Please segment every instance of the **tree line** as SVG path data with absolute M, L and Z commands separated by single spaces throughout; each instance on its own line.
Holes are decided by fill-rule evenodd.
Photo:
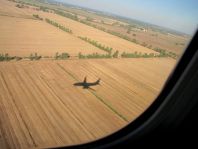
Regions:
M 72 19 L 73 20 L 78 21 L 79 20 L 76 14 L 72 15 L 74 14 L 67 13 L 59 10 L 53 9 L 54 13 L 61 16 Z
M 54 57 L 56 60 L 60 59 L 64 60 L 69 58 L 70 56 L 68 53 L 64 52 L 65 53 L 60 53 L 60 55 L 57 51 Z
M 58 23 L 47 18 L 46 17 L 45 21 L 50 24 L 68 33 L 72 34 L 72 30 L 68 28 L 66 28 L 66 27 L 59 24 Z
M 9 54 L 8 53 L 4 54 L 0 54 L 0 61 L 7 61 L 14 60 L 18 61 L 23 59 L 26 58 L 27 58 L 32 61 L 35 60 L 39 60 L 43 58 L 51 58 L 57 60 L 65 60 L 70 58 L 70 56 L 69 54 L 65 52 L 61 53 L 56 52 L 54 56 L 55 57 L 44 56 L 44 57 L 36 53 L 32 53 L 27 57 L 9 56 Z M 135 51 L 136 52 L 131 53 L 123 52 L 120 56 L 122 58 L 146 58 L 163 57 L 167 57 L 170 55 L 167 55 L 162 49 L 161 54 L 147 53 L 143 53 Z M 119 51 L 117 49 L 114 53 L 100 54 L 96 52 L 97 53 L 86 54 L 78 53 L 78 58 L 81 59 L 100 59 L 107 58 L 105 59 L 115 58 L 119 58 Z
M 119 54 L 119 51 L 115 51 L 112 55 L 111 53 L 105 54 L 100 54 L 96 52 L 96 53 L 89 54 L 85 55 L 80 52 L 78 55 L 78 58 L 81 59 L 94 59 L 109 58 L 118 58 Z
M 36 53 L 32 54 L 32 52 L 29 57 L 29 58 L 31 61 L 35 60 L 39 60 L 43 57 L 40 55 L 39 55 Z
M 96 59 L 107 58 L 112 58 L 110 54 L 101 54 L 95 53 L 84 55 L 80 52 L 78 55 L 78 58 L 81 59 L 94 59 L 92 58 Z
M 54 57 L 52 57 L 56 60 L 60 59 L 58 60 L 64 60 L 69 58 L 71 56 L 67 53 L 65 52 L 58 54 L 60 53 L 56 52 Z M 41 60 L 39 59 L 43 58 L 40 54 L 39 56 L 37 53 L 32 54 L 32 52 L 28 58 L 31 60 Z M 45 56 L 44 58 L 50 58 L 49 56 Z
M 27 8 L 29 7 L 22 4 L 16 4 L 16 7 L 21 8 Z
M 143 53 L 135 51 L 136 52 L 130 53 L 124 52 L 120 55 L 122 59 L 123 58 L 147 58 L 162 57 L 167 57 L 167 55 L 161 55 L 159 54 L 157 55 L 153 53 Z M 85 55 L 80 52 L 78 55 L 78 58 L 81 59 L 91 59 L 95 58 L 93 59 L 108 58 L 118 58 L 119 56 L 119 51 L 116 51 L 112 54 L 102 54 L 94 53 Z
M 155 48 L 156 52 L 159 52 L 159 54 L 149 53 L 150 54 L 146 53 L 143 53 L 135 51 L 136 52 L 130 53 L 123 52 L 121 55 L 122 58 L 146 58 L 161 57 L 171 57 L 175 59 L 178 57 L 174 54 L 176 53 L 170 52 L 167 53 L 166 50 L 161 49 L 157 48 L 159 49 L 156 48 L 156 50 Z
M 44 19 L 42 18 L 37 14 L 33 14 L 33 17 L 37 19 L 42 21 Z
M 159 53 L 160 53 L 159 56 L 160 57 L 170 57 L 174 59 L 177 59 L 178 57 L 179 56 L 175 53 L 170 51 L 168 51 L 164 49 L 158 48 L 154 48 L 153 50 Z
M 130 53 L 123 52 L 121 55 L 122 58 L 149 58 L 156 57 L 158 56 L 153 53 L 148 53 L 150 54 L 146 53 L 143 53 L 135 51 L 136 52 Z
M 107 52 L 109 54 L 111 54 L 113 49 L 113 48 L 103 45 L 102 44 L 97 42 L 98 41 L 92 40 L 90 38 L 78 36 L 78 38 L 80 38 L 82 40 L 87 42 L 100 49 Z
M 0 61 L 6 61 L 15 60 L 13 59 L 18 60 L 16 61 L 23 59 L 21 57 L 15 56 L 9 56 L 9 54 L 7 53 L 5 54 L 0 54 Z

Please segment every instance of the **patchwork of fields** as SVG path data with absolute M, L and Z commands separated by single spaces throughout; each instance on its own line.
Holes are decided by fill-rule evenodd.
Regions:
M 18 62 L 2 62 L 0 65 L 0 107 L 1 114 L 0 121 L 0 130 L 6 139 L 6 143 L 12 148 L 22 148 L 39 147 L 56 146 L 76 144 L 87 142 L 110 134 L 116 131 L 135 119 L 154 101 L 172 68 L 175 61 L 171 59 L 165 59 L 155 59 L 105 60 L 82 60 L 60 61 Z M 88 74 L 88 81 L 95 81 L 99 76 L 101 79 L 101 85 L 92 88 L 96 91 L 88 90 L 73 86 L 74 83 L 82 81 L 84 76 Z
M 169 57 L 156 57 L 159 53 L 153 50 L 115 36 L 66 17 L 61 16 L 51 12 L 38 11 L 39 8 L 31 6 L 20 8 L 16 7 L 17 3 L 5 0 L 0 0 L 0 18 L 1 22 L 0 27 L 0 65 L 0 148 L 36 148 L 62 146 L 84 143 L 98 139 L 108 135 L 122 128 L 142 114 L 153 102 L 159 93 L 177 61 Z M 57 52 L 76 56 L 80 53 L 85 54 L 90 54 L 97 53 L 103 55 L 108 53 L 109 48 L 112 48 L 114 53 L 117 49 L 120 55 L 116 57 L 93 59 L 75 59 L 69 58 L 65 60 L 58 60 L 53 58 Z M 93 82 L 99 78 L 101 79 L 100 85 L 92 86 L 93 90 L 85 89 L 72 85 L 83 80 L 86 75 L 88 82 Z M 118 57 L 124 52 L 132 53 L 153 54 L 148 58 L 139 57 L 127 58 Z M 26 59 L 32 52 L 49 58 L 36 59 Z M 24 59 L 12 60 L 9 61 L 6 55 L 25 57 Z M 46 19 L 52 20 L 51 23 L 47 22 Z M 63 30 L 70 29 L 70 33 Z M 37 14 L 41 19 L 35 17 Z M 96 18 L 101 20 L 101 16 Z M 117 20 L 110 20 L 113 22 Z
M 31 52 L 32 53 L 36 52 L 44 56 L 54 56 L 56 52 L 67 52 L 71 54 L 69 55 L 76 55 L 80 52 L 87 54 L 88 53 L 92 53 L 96 52 L 101 53 L 106 53 L 89 44 L 79 39 L 52 26 L 42 21 L 30 19 L 16 18 L 1 16 L 0 15 L 0 19 L 5 21 L 4 22 L 1 26 L 0 24 L 0 33 L 1 31 L 0 40 L 0 48 L 2 53 L 9 53 L 10 55 L 19 56 L 29 56 Z
M 0 18 L 4 23 L 0 25 L 0 51 L 3 53 L 7 53 L 11 55 L 18 56 L 28 56 L 32 53 L 36 52 L 44 56 L 54 56 L 56 52 L 66 52 L 73 56 L 74 55 L 76 56 L 80 52 L 84 54 L 96 53 L 104 54 L 105 52 L 79 39 L 78 36 L 86 37 L 91 39 L 97 41 L 103 45 L 105 45 L 121 52 L 135 52 L 135 51 L 143 53 L 157 53 L 157 52 L 133 43 L 127 41 L 118 37 L 109 34 L 86 25 L 64 17 L 51 13 L 44 12 L 26 8 L 21 9 L 11 5 L 10 2 L 6 2 L 6 4 L 4 0 L 0 0 L 0 5 L 9 5 L 9 9 L 2 7 Z M 60 24 L 65 26 L 72 30 L 73 34 L 71 35 L 60 30 L 48 24 L 45 21 L 35 20 L 32 15 L 37 13 L 42 19 L 48 18 L 57 22 Z M 23 17 L 24 15 L 29 17 L 28 19 Z M 14 7 L 14 10 L 10 9 L 10 7 Z M 15 14 L 16 10 L 18 13 Z

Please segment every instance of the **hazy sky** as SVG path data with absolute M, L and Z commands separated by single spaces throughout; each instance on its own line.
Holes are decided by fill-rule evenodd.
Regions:
M 198 25 L 198 0 L 56 0 L 59 1 L 65 2 L 67 3 L 90 8 L 104 11 L 113 13 L 143 21 L 154 24 L 166 27 L 180 31 L 190 34 L 193 34 L 196 29 L 197 29 Z

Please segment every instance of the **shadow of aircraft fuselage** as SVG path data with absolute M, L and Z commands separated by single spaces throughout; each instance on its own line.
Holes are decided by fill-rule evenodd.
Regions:
M 90 86 L 94 86 L 99 85 L 100 81 L 100 77 L 96 82 L 89 83 L 86 81 L 86 77 L 85 77 L 83 82 L 79 82 L 72 84 L 75 86 L 82 86 L 84 90 L 85 89 L 90 89 L 94 90 L 91 88 L 90 87 Z

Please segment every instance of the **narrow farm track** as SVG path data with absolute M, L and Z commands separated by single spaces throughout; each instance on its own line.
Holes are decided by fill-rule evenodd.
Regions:
M 100 60 L 78 60 L 56 61 L 32 61 L 10 62 L 0 62 L 0 145 L 6 148 L 36 148 L 62 146 L 82 143 L 98 139 L 114 132 L 120 129 L 135 119 L 148 108 L 148 106 L 152 103 L 162 87 L 175 62 L 174 60 L 165 58 L 159 59 L 122 59 Z M 101 84 L 92 88 L 96 91 L 82 89 L 82 87 L 77 87 L 73 86 L 74 83 L 82 81 L 85 75 L 90 83 L 101 77 Z

